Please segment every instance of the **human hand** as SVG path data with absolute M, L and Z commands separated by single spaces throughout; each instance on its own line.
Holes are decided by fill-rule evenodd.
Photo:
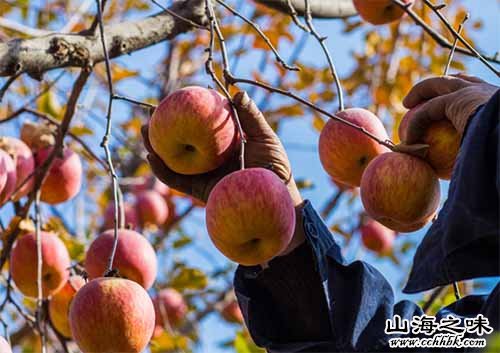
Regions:
M 448 119 L 453 125 L 462 137 L 469 119 L 479 106 L 487 102 L 496 91 L 498 87 L 487 83 L 479 78 L 462 74 L 457 75 L 437 77 L 427 79 L 417 84 L 412 88 L 403 101 L 403 105 L 409 109 L 414 108 L 419 105 L 408 124 L 406 131 L 402 134 L 406 137 L 405 144 L 412 144 L 417 143 L 425 133 L 426 130 L 432 122 L 443 119 Z

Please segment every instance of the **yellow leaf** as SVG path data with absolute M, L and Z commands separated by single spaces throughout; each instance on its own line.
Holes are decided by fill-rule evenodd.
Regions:
M 325 121 L 318 115 L 314 115 L 313 120 L 313 126 L 317 131 L 321 132 L 325 124 Z
M 183 290 L 187 289 L 198 290 L 203 289 L 208 285 L 208 280 L 205 274 L 200 270 L 186 267 L 182 266 L 177 270 L 170 282 L 169 286 L 179 290 Z

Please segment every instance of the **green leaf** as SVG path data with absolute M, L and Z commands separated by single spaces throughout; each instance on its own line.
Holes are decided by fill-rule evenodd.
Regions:
M 192 243 L 192 239 L 189 237 L 185 235 L 183 235 L 178 239 L 174 241 L 172 247 L 176 249 L 182 248 L 183 247 L 191 243 Z
M 187 289 L 196 290 L 200 290 L 205 288 L 208 283 L 208 279 L 204 272 L 198 269 L 181 266 L 175 272 L 173 277 L 170 282 L 170 286 L 181 291 Z

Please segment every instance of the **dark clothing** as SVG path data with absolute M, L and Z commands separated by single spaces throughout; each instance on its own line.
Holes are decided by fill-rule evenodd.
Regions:
M 406 319 L 422 315 L 422 309 L 415 303 L 405 300 L 395 304 L 393 291 L 384 276 L 367 263 L 360 261 L 347 264 L 342 257 L 340 250 L 328 228 L 307 201 L 302 211 L 307 241 L 288 255 L 274 259 L 267 269 L 239 266 L 234 281 L 237 296 L 247 325 L 255 342 L 271 352 L 331 352 L 354 351 L 390 351 L 388 344 L 389 335 L 384 332 L 386 321 L 397 314 Z M 498 161 L 499 107 L 500 90 L 470 120 L 456 163 L 447 201 L 417 250 L 409 279 L 404 292 L 413 293 L 467 279 L 500 275 L 499 252 L 499 215 L 500 165 Z M 437 320 L 450 314 L 458 318 L 474 317 L 481 313 L 489 319 L 490 326 L 499 329 L 500 283 L 489 295 L 473 295 L 465 297 L 439 311 Z

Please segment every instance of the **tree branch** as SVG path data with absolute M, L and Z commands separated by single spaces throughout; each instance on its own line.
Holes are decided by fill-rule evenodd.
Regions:
M 354 7 L 352 0 L 310 0 L 311 14 L 313 18 L 345 18 L 357 15 L 357 11 Z M 304 0 L 254 0 L 257 2 L 267 6 L 278 10 L 287 14 L 292 15 L 288 1 L 289 1 L 299 16 L 304 16 L 306 12 L 306 6 Z
M 0 76 L 10 76 L 23 73 L 38 77 L 48 70 L 65 67 L 84 67 L 104 61 L 105 58 L 99 36 L 83 32 L 78 34 L 66 34 L 56 33 L 30 39 L 16 39 L 0 44 Z M 168 10 L 179 15 L 177 16 L 164 12 L 142 19 L 105 26 L 105 37 L 110 59 L 145 48 L 162 41 L 170 39 L 194 28 L 187 20 L 203 25 L 206 23 L 203 0 L 186 0 L 181 2 L 177 2 Z

